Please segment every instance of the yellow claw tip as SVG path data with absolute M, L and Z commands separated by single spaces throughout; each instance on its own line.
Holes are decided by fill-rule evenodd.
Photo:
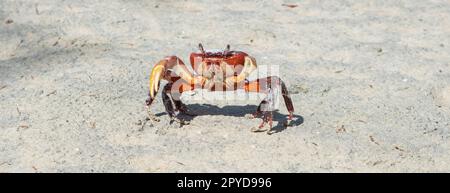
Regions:
M 162 78 L 162 74 L 164 70 L 164 66 L 161 64 L 157 64 L 153 69 L 150 76 L 150 82 L 149 86 L 150 96 L 152 98 L 154 98 L 155 94 L 158 90 L 159 84 L 160 79 Z

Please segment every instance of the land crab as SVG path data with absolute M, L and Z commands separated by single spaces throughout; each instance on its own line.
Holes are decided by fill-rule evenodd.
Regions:
M 205 89 L 209 91 L 227 91 L 241 89 L 247 92 L 254 92 L 268 94 L 261 102 L 254 113 L 250 118 L 255 118 L 262 115 L 262 122 L 255 131 L 260 131 L 267 122 L 269 125 L 268 133 L 272 128 L 273 112 L 275 107 L 274 100 L 279 93 L 280 88 L 288 113 L 288 122 L 292 120 L 294 109 L 293 104 L 285 83 L 277 76 L 271 76 L 250 81 L 246 78 L 258 67 L 255 58 L 242 51 L 235 51 L 231 50 L 229 45 L 222 51 L 215 51 L 205 50 L 201 44 L 199 44 L 199 52 L 194 52 L 190 54 L 190 64 L 195 72 L 191 72 L 180 58 L 176 56 L 169 56 L 159 61 L 152 69 L 149 82 L 149 94 L 146 104 L 149 117 L 149 120 L 159 121 L 154 114 L 150 112 L 150 106 L 154 100 L 159 89 L 161 80 L 166 80 L 168 83 L 163 87 L 162 94 L 162 99 L 166 111 L 171 118 L 171 122 L 176 121 L 182 125 L 187 123 L 177 117 L 177 113 L 181 113 L 194 116 L 187 108 L 180 98 L 181 94 L 186 91 L 192 91 L 196 89 Z

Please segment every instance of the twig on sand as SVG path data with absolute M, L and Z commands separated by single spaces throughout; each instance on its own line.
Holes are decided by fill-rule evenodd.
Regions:
M 20 124 L 19 124 L 17 128 L 17 129 L 22 128 L 27 129 L 25 128 L 29 128 L 29 125 L 24 123 Z
M 378 145 L 380 144 L 376 141 L 375 140 L 373 136 L 371 134 L 369 137 L 371 142 L 376 143 L 374 144 Z
M 40 13 L 38 8 L 38 4 L 35 4 L 35 11 L 36 15 L 39 15 Z
M 19 130 L 22 129 L 28 129 L 29 127 L 29 125 L 25 123 L 21 123 L 23 124 L 19 124 L 16 129 L 17 132 L 21 131 Z
M 97 93 L 83 94 L 80 96 L 90 96 L 88 97 L 96 96 L 102 94 L 103 94 L 103 92 L 99 92 Z
M 434 129 L 427 131 L 423 132 L 423 134 L 428 134 L 434 132 L 438 130 L 439 129 L 435 128 Z
M 20 117 L 21 115 L 21 111 L 19 110 L 19 106 L 20 105 L 16 104 L 16 109 L 19 115 Z
M 51 92 L 46 95 L 47 96 L 49 96 L 53 94 L 56 94 L 57 91 L 55 90 Z
M 396 146 L 393 148 L 399 151 L 404 152 L 405 150 L 397 146 Z
M 175 161 L 177 164 L 185 166 L 185 164 L 181 162 L 177 161 Z
M 294 8 L 299 6 L 295 4 L 282 4 L 282 6 L 289 7 L 290 8 Z

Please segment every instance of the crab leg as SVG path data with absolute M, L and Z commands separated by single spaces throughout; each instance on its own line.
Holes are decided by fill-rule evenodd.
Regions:
M 276 108 L 274 106 L 277 92 L 280 88 L 287 109 L 289 113 L 288 118 L 288 122 L 292 120 L 293 116 L 294 109 L 293 105 L 292 100 L 286 87 L 284 83 L 280 78 L 276 76 L 272 76 L 255 80 L 250 82 L 244 82 L 249 75 L 249 74 L 257 68 L 256 60 L 250 56 L 246 56 L 242 71 L 238 75 L 229 77 L 225 81 L 228 89 L 243 89 L 247 92 L 253 92 L 266 93 L 267 95 L 265 99 L 260 103 L 254 116 L 255 117 L 261 114 L 263 115 L 263 122 L 259 125 L 259 129 L 263 127 L 265 123 L 269 123 L 270 129 L 272 128 L 272 119 L 273 115 L 272 111 Z
M 185 106 L 178 97 L 174 97 L 172 91 L 173 84 L 174 83 L 170 82 L 164 86 L 162 93 L 162 98 L 166 111 L 171 119 L 171 121 L 175 121 L 181 124 L 182 125 L 180 126 L 189 124 L 189 122 L 179 119 L 176 116 L 176 111 L 184 112 L 186 111 L 186 107 Z
M 265 123 L 268 123 L 270 127 L 269 132 L 272 127 L 272 119 L 273 115 L 272 113 L 274 109 L 274 100 L 277 93 L 277 89 L 281 89 L 281 92 L 287 109 L 289 113 L 288 117 L 288 121 L 292 121 L 294 109 L 293 105 L 292 100 L 284 83 L 278 76 L 274 76 L 264 78 L 245 83 L 244 88 L 245 92 L 253 92 L 266 93 L 267 95 L 259 105 L 255 114 L 255 117 L 261 114 L 263 115 L 263 122 L 259 126 L 259 128 L 263 128 Z

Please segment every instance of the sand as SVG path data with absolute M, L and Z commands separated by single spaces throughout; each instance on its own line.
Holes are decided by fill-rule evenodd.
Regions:
M 173 0 L 149 1 L 138 0 L 122 1 L 4 0 L 0 0 L 0 172 L 450 172 L 450 2 L 442 0 L 374 1 L 314 1 L 310 0 L 294 1 L 177 1 Z M 189 124 L 180 128 L 177 124 L 170 124 L 159 94 L 151 109 L 162 121 L 141 125 L 146 116 L 144 102 L 147 97 L 149 74 L 153 65 L 165 56 L 176 55 L 187 62 L 189 53 L 196 51 L 199 41 L 207 48 L 223 49 L 229 43 L 232 49 L 245 51 L 255 57 L 259 65 L 278 65 L 281 77 L 291 91 L 296 111 L 293 125 L 286 128 L 280 124 L 287 112 L 283 105 L 275 114 L 275 132 L 271 135 L 251 132 L 251 128 L 260 124 L 260 119 L 245 119 L 245 114 L 254 112 L 259 100 L 191 100 L 198 92 L 183 95 L 183 101 L 200 116 L 193 117 Z M 292 3 L 298 7 L 281 6 Z

